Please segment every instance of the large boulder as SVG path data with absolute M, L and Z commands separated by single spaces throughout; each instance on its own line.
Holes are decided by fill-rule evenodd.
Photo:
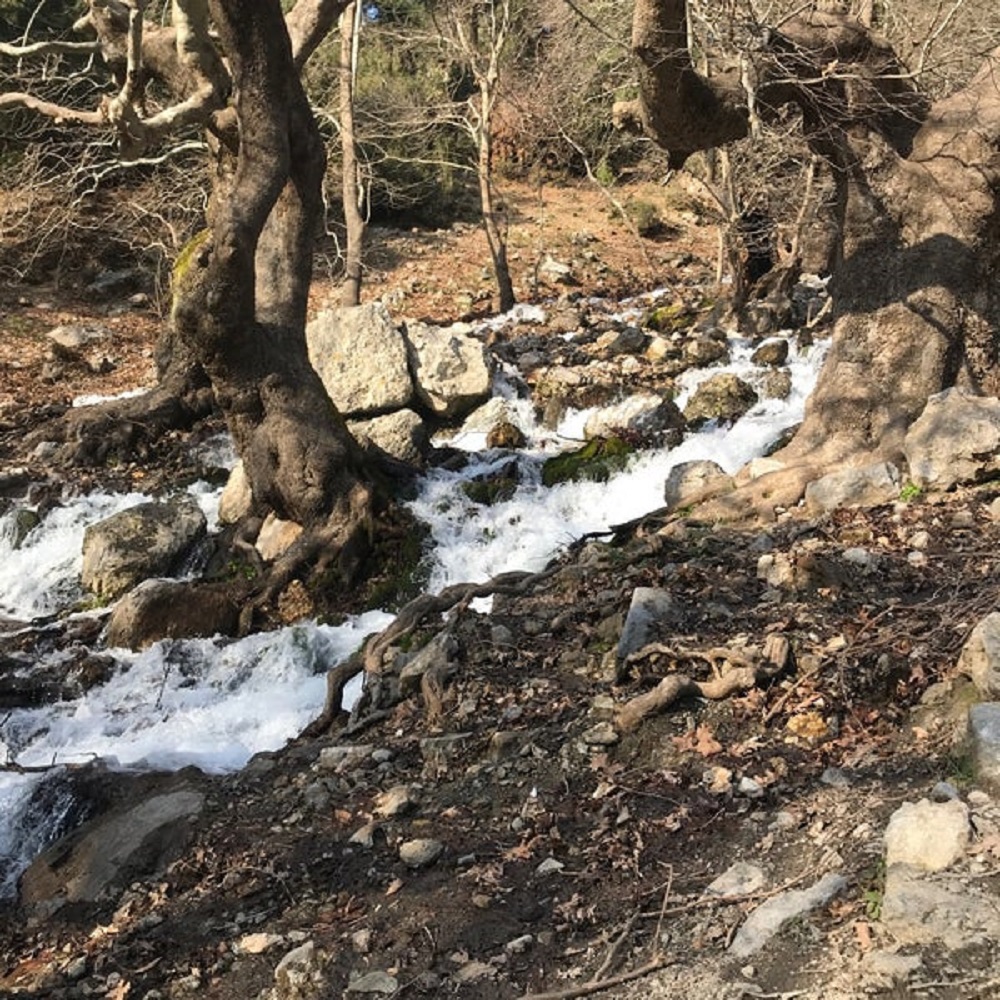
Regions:
M 911 481 L 918 486 L 946 489 L 961 483 L 981 481 L 1000 472 L 1000 399 L 975 395 L 965 389 L 952 388 L 930 396 L 922 413 L 906 433 L 903 447 L 909 467 Z
M 206 518 L 200 508 L 188 497 L 176 501 L 143 503 L 114 515 L 88 527 L 84 533 L 81 581 L 85 587 L 100 597 L 116 599 L 143 580 L 151 577 L 169 575 L 181 559 L 206 532 Z
M 890 463 L 881 462 L 858 468 L 845 468 L 834 471 L 809 484 L 806 488 L 805 495 L 806 506 L 810 513 L 816 515 L 844 507 L 873 506 L 890 502 L 898 497 L 900 492 L 900 481 L 898 469 Z
M 727 423 L 735 421 L 746 413 L 758 400 L 758 396 L 752 387 L 732 373 L 722 373 L 709 378 L 698 386 L 685 407 L 684 416 L 690 426 L 696 428 L 711 420 Z
M 458 327 L 443 328 L 409 320 L 405 327 L 405 336 L 409 349 L 410 362 L 416 384 L 417 395 L 433 414 L 449 419 L 468 414 L 490 396 L 491 376 L 485 348 L 480 342 Z
M 992 612 L 978 623 L 969 636 L 961 652 L 958 663 L 959 669 L 971 678 L 981 695 L 988 699 L 1000 699 L 1000 612 Z
M 732 490 L 736 487 L 733 477 L 726 473 L 717 463 L 706 460 L 696 460 L 681 463 L 670 470 L 664 485 L 664 501 L 667 507 L 674 510 Z
M 124 596 L 114 608 L 107 626 L 107 641 L 109 646 L 138 650 L 164 638 L 209 637 L 218 634 L 235 635 L 238 629 L 239 609 L 228 594 L 226 586 L 198 585 L 174 580 L 150 579 L 143 582 Z
M 405 407 L 413 397 L 413 385 L 407 361 L 407 347 L 402 335 L 393 323 L 384 305 L 377 302 L 359 306 L 323 310 L 307 326 L 306 334 L 310 362 L 319 374 L 333 402 L 344 416 L 365 416 Z
M 204 807 L 205 797 L 203 792 L 182 782 L 173 781 L 174 787 L 168 790 L 160 789 L 145 797 L 139 796 L 87 823 L 51 846 L 28 867 L 20 881 L 20 903 L 33 919 L 44 919 L 68 904 L 92 903 L 119 891 L 136 879 L 162 871 L 168 864 L 182 855 L 192 836 L 192 823 Z
M 586 421 L 584 435 L 586 439 L 621 437 L 644 444 L 674 447 L 680 442 L 683 433 L 684 419 L 674 402 L 652 393 L 639 393 L 612 405 L 598 409 Z

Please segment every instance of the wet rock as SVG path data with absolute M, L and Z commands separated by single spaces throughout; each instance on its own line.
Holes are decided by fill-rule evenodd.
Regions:
M 405 407 L 411 401 L 414 391 L 407 358 L 407 344 L 383 304 L 377 302 L 362 305 L 321 311 L 307 326 L 307 342 L 310 362 L 319 374 L 333 402 L 343 415 L 356 417 L 367 416 Z
M 225 586 L 200 585 L 174 580 L 152 579 L 142 582 L 122 598 L 113 610 L 106 629 L 108 646 L 138 650 L 164 638 L 208 637 L 220 634 L 231 636 L 238 632 L 239 609 L 232 600 Z
M 399 848 L 399 856 L 401 861 L 409 867 L 415 869 L 430 866 L 440 857 L 444 850 L 444 843 L 432 838 L 420 838 L 412 840 L 404 841 Z
M 683 433 L 684 419 L 673 401 L 651 393 L 640 393 L 629 397 L 616 404 L 600 409 L 589 417 L 584 427 L 584 435 L 588 440 L 621 437 L 639 441 L 646 445 L 676 446 L 680 441 Z
M 518 426 L 509 420 L 502 420 L 489 429 L 486 439 L 487 448 L 498 448 L 512 450 L 524 448 L 527 443 L 526 435 Z
M 624 468 L 633 451 L 632 447 L 620 438 L 613 437 L 605 439 L 595 438 L 579 449 L 558 455 L 545 461 L 542 467 L 542 483 L 550 487 L 563 482 L 578 481 L 606 482 L 612 474 Z
M 409 320 L 405 328 L 407 348 L 419 398 L 435 415 L 450 419 L 469 413 L 488 398 L 491 386 L 491 375 L 485 349 L 479 341 L 457 328 L 441 328 Z
M 684 416 L 689 426 L 696 428 L 711 420 L 727 423 L 737 420 L 759 401 L 757 394 L 750 385 L 731 373 L 724 373 L 712 377 L 701 383 L 696 389 L 684 410 Z
M 972 706 L 969 710 L 969 726 L 976 777 L 978 781 L 994 792 L 1000 791 L 1000 702 L 985 702 Z
M 793 386 L 791 373 L 786 370 L 780 369 L 766 372 L 761 383 L 761 393 L 764 399 L 785 400 L 790 396 Z
M 678 464 L 669 472 L 664 487 L 664 502 L 669 509 L 675 510 L 734 488 L 734 480 L 717 463 L 706 460 L 695 460 Z
M 206 533 L 206 519 L 199 507 L 188 498 L 176 501 L 144 503 L 114 515 L 88 527 L 84 533 L 82 579 L 84 586 L 99 596 L 112 599 L 120 596 L 146 578 L 167 575 L 177 565 L 182 557 Z
M 693 367 L 704 367 L 722 361 L 728 360 L 729 356 L 728 344 L 713 337 L 697 337 L 684 343 L 682 350 L 682 356 L 686 365 Z
M 624 354 L 633 355 L 642 353 L 646 348 L 648 341 L 647 335 L 637 328 L 629 326 L 604 331 L 597 339 L 594 345 L 596 352 L 601 356 L 607 358 L 618 356 Z
M 970 677 L 983 698 L 992 699 L 1000 698 L 1000 612 L 992 612 L 979 622 L 972 631 L 961 652 L 958 663 L 959 669 Z
M 960 801 L 933 802 L 924 799 L 916 803 L 903 803 L 890 818 L 885 835 L 886 865 L 905 864 L 917 870 L 935 872 L 948 868 L 964 856 L 971 834 L 967 807 Z
M 810 483 L 804 492 L 807 508 L 811 514 L 816 515 L 844 507 L 871 506 L 890 502 L 899 496 L 900 480 L 898 468 L 890 463 L 882 462 L 858 468 L 847 468 L 838 470 Z
M 943 490 L 960 483 L 977 482 L 996 474 L 1000 469 L 1000 399 L 977 396 L 963 389 L 951 388 L 929 397 L 923 412 L 907 431 L 903 447 L 909 467 L 910 480 L 919 487 L 933 487 Z
M 733 956 L 740 959 L 749 957 L 764 947 L 780 930 L 785 923 L 825 905 L 847 887 L 847 879 L 837 873 L 829 873 L 808 889 L 787 891 L 769 899 L 752 911 L 736 935 L 729 949 Z
M 412 410 L 404 408 L 388 414 L 361 421 L 348 421 L 348 428 L 362 446 L 373 445 L 395 458 L 414 465 L 421 465 L 428 442 L 427 432 L 423 420 Z
M 86 823 L 80 828 L 57 842 L 31 864 L 20 881 L 20 902 L 33 917 L 44 918 L 68 904 L 94 901 L 138 878 L 156 873 L 182 854 L 192 836 L 191 821 L 201 813 L 206 798 L 199 790 L 182 787 L 169 792 L 153 795 L 137 803 L 129 803 Z
M 784 339 L 775 339 L 763 342 L 753 353 L 751 357 L 752 363 L 762 366 L 779 367 L 787 362 L 789 351 L 788 341 Z

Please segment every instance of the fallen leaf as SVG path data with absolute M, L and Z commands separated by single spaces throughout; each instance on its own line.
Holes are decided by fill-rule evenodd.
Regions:
M 682 736 L 672 738 L 675 745 L 680 752 L 693 752 L 706 757 L 722 752 L 723 746 L 715 738 L 710 728 L 703 724 Z
M 403 888 L 404 884 L 403 880 L 399 878 L 395 878 L 388 886 L 386 892 L 386 896 L 392 896 L 399 892 Z
M 871 950 L 872 946 L 872 937 L 870 924 L 866 921 L 858 921 L 854 923 L 853 928 L 858 945 L 862 952 L 867 952 Z

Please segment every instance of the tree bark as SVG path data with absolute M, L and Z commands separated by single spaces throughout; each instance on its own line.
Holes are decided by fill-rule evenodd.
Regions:
M 230 63 L 239 127 L 239 151 L 234 161 L 223 155 L 210 207 L 210 230 L 175 268 L 174 322 L 179 335 L 207 372 L 244 464 L 258 509 L 267 508 L 310 529 L 330 531 L 343 543 L 365 521 L 374 498 L 364 458 L 307 359 L 304 333 L 315 223 L 322 209 L 321 183 L 325 161 L 321 139 L 293 62 L 292 49 L 278 0 L 211 0 L 212 15 Z
M 761 37 L 752 80 L 758 109 L 766 117 L 790 101 L 800 108 L 806 139 L 833 169 L 836 184 L 839 245 L 833 253 L 834 341 L 799 433 L 779 456 L 791 462 L 861 461 L 899 456 L 906 428 L 920 413 L 929 395 L 958 383 L 989 394 L 1000 391 L 997 363 L 1000 310 L 995 279 L 998 262 L 997 195 L 1000 165 L 1000 50 L 992 54 L 974 79 L 963 90 L 931 106 L 919 93 L 890 48 L 855 16 L 808 10 Z M 649 134 L 669 151 L 672 164 L 679 165 L 692 153 L 746 136 L 749 123 L 744 98 L 728 78 L 706 80 L 693 70 L 685 38 L 686 4 L 683 0 L 636 0 L 633 40 L 641 87 L 640 112 Z
M 342 305 L 349 307 L 360 305 L 363 272 L 363 245 L 365 230 L 365 222 L 361 209 L 361 195 L 354 123 L 354 80 L 355 64 L 354 53 L 357 25 L 356 16 L 358 9 L 357 2 L 352 2 L 345 9 L 341 17 L 340 80 L 340 120 L 343 176 L 342 181 L 343 208 L 346 228 L 345 276 L 342 291 Z

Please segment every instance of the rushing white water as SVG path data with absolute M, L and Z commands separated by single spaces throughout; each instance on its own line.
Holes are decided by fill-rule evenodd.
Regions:
M 391 616 L 375 611 L 338 627 L 303 624 L 234 642 L 219 639 L 160 642 L 140 654 L 111 650 L 116 665 L 110 679 L 73 702 L 10 712 L 0 723 L 0 759 L 26 766 L 71 763 L 97 758 L 120 768 L 173 768 L 194 764 L 211 773 L 237 769 L 256 752 L 280 747 L 315 715 L 325 699 L 325 671 L 350 653 L 366 634 L 386 626 Z M 793 391 L 787 400 L 761 402 L 731 428 L 708 428 L 690 436 L 677 448 L 638 453 L 623 471 L 606 483 L 566 483 L 547 490 L 540 483 L 541 462 L 547 455 L 578 443 L 588 412 L 569 412 L 555 434 L 535 423 L 531 402 L 517 398 L 510 380 L 497 379 L 508 417 L 527 434 L 529 446 L 516 456 L 484 450 L 486 427 L 470 427 L 449 442 L 474 454 L 463 472 L 430 471 L 412 507 L 431 529 L 432 589 L 455 582 L 481 580 L 509 569 L 539 569 L 555 552 L 585 532 L 602 530 L 661 506 L 664 479 L 674 464 L 709 457 L 731 472 L 765 449 L 785 429 L 798 421 L 819 369 L 822 347 L 799 353 L 793 346 L 789 364 Z M 147 499 L 138 493 L 118 496 L 96 494 L 58 506 L 25 535 L 17 511 L 0 518 L 0 616 L 23 620 L 64 611 L 78 601 L 82 540 L 85 526 Z M 46 830 L 38 824 L 38 776 L 0 773 L 0 898 L 11 893 L 21 870 L 45 843 Z M 464 481 L 517 461 L 519 486 L 509 500 L 486 506 L 473 504 L 461 490 Z M 679 382 L 681 407 L 701 379 L 728 370 L 755 384 L 764 374 L 750 363 L 751 344 L 733 338 L 729 365 L 687 374 Z M 217 519 L 218 491 L 199 483 L 190 489 L 214 529 Z M 233 459 L 228 442 L 223 438 L 203 444 L 207 464 L 228 464 Z M 44 800 L 53 829 L 73 804 L 58 789 Z M 537 307 L 522 307 L 521 322 L 542 319 Z
M 792 392 L 786 400 L 762 400 L 731 427 L 710 426 L 688 436 L 678 447 L 637 453 L 625 470 L 605 483 L 577 482 L 546 488 L 540 483 L 540 463 L 555 445 L 562 447 L 580 437 L 587 413 L 570 411 L 554 435 L 534 425 L 530 404 L 522 400 L 508 402 L 509 415 L 526 432 L 529 442 L 528 458 L 518 465 L 522 481 L 511 498 L 488 506 L 473 503 L 460 490 L 462 481 L 490 474 L 511 461 L 508 453 L 486 452 L 460 472 L 430 471 L 419 497 L 411 504 L 415 514 L 430 526 L 433 540 L 431 590 L 460 580 L 480 581 L 512 569 L 540 570 L 555 553 L 580 535 L 629 520 L 662 506 L 664 478 L 675 465 L 690 460 L 711 459 L 731 473 L 766 450 L 782 432 L 801 420 L 805 402 L 815 382 L 826 347 L 816 344 L 805 352 L 791 348 L 788 367 L 792 378 Z M 688 373 L 681 378 L 677 403 L 682 408 L 697 384 L 714 375 L 731 371 L 752 384 L 759 383 L 765 372 L 750 363 L 751 343 L 739 338 L 731 339 L 731 363 Z M 472 451 L 482 447 L 486 437 L 477 432 L 455 436 L 448 443 Z

